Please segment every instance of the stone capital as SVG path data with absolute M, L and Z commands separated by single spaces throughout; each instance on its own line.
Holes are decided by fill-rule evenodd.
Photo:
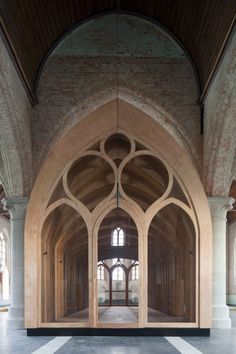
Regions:
M 14 220 L 24 220 L 26 208 L 27 208 L 28 200 L 28 198 L 20 197 L 18 198 L 6 199 L 2 199 L 1 202 L 3 205 L 4 209 L 9 211 L 10 213 L 11 221 Z
M 233 203 L 235 202 L 234 198 L 230 197 L 208 197 L 208 201 L 211 213 L 212 219 L 221 219 L 226 220 L 226 217 L 227 211 L 233 208 Z

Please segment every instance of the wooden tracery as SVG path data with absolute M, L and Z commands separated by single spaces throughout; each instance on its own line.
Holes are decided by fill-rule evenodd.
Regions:
M 73 322 L 80 326 L 103 326 L 98 322 L 97 303 L 97 265 L 99 261 L 112 258 L 138 259 L 140 270 L 139 285 L 140 293 L 138 326 L 154 326 L 161 322 L 165 323 L 165 318 L 175 326 L 178 322 L 186 322 L 195 327 L 198 319 L 197 285 L 198 269 L 197 263 L 198 245 L 198 229 L 195 214 L 187 192 L 168 164 L 149 148 L 134 137 L 121 130 L 117 133 L 106 135 L 70 162 L 61 175 L 48 203 L 42 224 L 41 258 L 42 270 L 42 291 L 41 295 L 42 315 L 42 322 Z M 118 225 L 126 229 L 130 241 L 125 247 L 111 247 L 110 230 Z M 149 313 L 150 308 L 170 316 L 161 319 Z M 159 271 L 159 279 L 155 284 L 152 268 L 155 266 Z M 111 326 L 118 326 L 123 324 L 110 323 Z M 81 311 L 82 316 L 72 316 Z

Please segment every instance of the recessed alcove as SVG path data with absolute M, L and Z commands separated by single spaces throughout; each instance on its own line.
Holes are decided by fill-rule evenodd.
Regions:
M 62 204 L 52 211 L 48 216 L 44 223 L 42 230 L 42 318 L 43 322 L 70 321 L 84 322 L 88 321 L 88 237 L 87 228 L 84 221 L 77 211 L 68 205 Z
M 194 322 L 195 318 L 196 274 L 195 275 L 196 263 L 196 241 L 194 225 L 187 213 L 177 205 L 173 204 L 169 204 L 159 211 L 157 213 L 151 222 L 148 233 L 148 322 Z

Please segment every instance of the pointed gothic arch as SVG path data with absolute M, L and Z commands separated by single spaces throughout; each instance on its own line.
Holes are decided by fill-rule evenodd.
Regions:
M 211 282 L 211 224 L 208 204 L 199 178 L 192 164 L 184 151 L 169 134 L 145 113 L 123 101 L 119 100 L 109 102 L 90 114 L 61 139 L 52 151 L 40 172 L 35 184 L 31 197 L 27 214 L 25 238 L 26 242 L 26 281 L 27 285 L 26 302 L 26 326 L 33 328 L 39 326 L 52 326 L 52 322 L 43 322 L 40 316 L 42 309 L 38 304 L 37 298 L 41 296 L 41 265 L 37 260 L 42 251 L 38 246 L 41 238 L 40 224 L 41 226 L 48 208 L 53 208 L 56 204 L 58 199 L 63 198 L 69 199 L 77 211 L 83 211 L 88 229 L 88 256 L 90 260 L 89 264 L 88 279 L 97 279 L 97 236 L 103 218 L 117 206 L 116 189 L 111 187 L 117 183 L 123 184 L 122 175 L 130 158 L 130 154 L 135 158 L 143 155 L 150 156 L 152 166 L 154 161 L 168 171 L 153 176 L 166 188 L 158 191 L 158 201 L 153 200 L 151 196 L 147 199 L 146 206 L 140 204 L 142 193 L 135 202 L 133 198 L 133 188 L 119 188 L 120 197 L 119 206 L 130 214 L 137 226 L 139 236 L 140 276 L 141 287 L 139 307 L 139 322 L 133 326 L 146 327 L 159 327 L 164 325 L 157 322 L 149 323 L 147 313 L 147 233 L 150 222 L 157 211 L 173 203 L 185 212 L 191 220 L 195 231 L 196 261 L 194 265 L 194 293 L 196 297 L 195 315 L 189 321 L 184 323 L 185 327 L 209 328 L 211 315 L 211 292 L 208 287 Z M 81 203 L 81 196 L 78 190 L 68 186 L 68 179 L 73 168 L 77 171 L 81 171 L 77 164 L 83 156 L 91 155 L 91 150 L 93 156 L 97 156 L 92 165 L 97 171 L 103 171 L 103 165 L 107 163 L 110 167 L 106 169 L 108 178 L 109 190 L 101 188 L 101 183 L 98 176 L 98 191 L 104 191 L 102 201 L 98 200 L 95 206 L 91 207 L 89 198 L 85 198 L 87 194 L 86 185 L 83 190 L 85 200 Z M 112 143 L 108 154 L 104 142 L 116 132 L 118 128 L 118 133 L 130 139 L 129 151 L 125 148 L 119 149 L 117 159 L 113 161 Z M 89 311 L 89 322 L 75 325 L 97 327 L 97 301 L 96 282 L 90 281 L 89 290 L 90 296 Z M 149 170 L 143 166 L 144 175 L 141 175 L 148 184 L 149 189 L 155 188 L 155 183 L 144 176 Z M 53 323 L 58 327 L 72 327 L 71 321 L 61 323 L 57 321 Z M 85 184 L 91 165 L 86 163 L 84 175 Z M 36 280 L 27 269 L 34 269 L 37 275 Z M 181 323 L 174 322 L 167 326 L 181 327 Z M 125 179 L 129 181 L 133 173 L 127 172 Z M 137 171 L 135 165 L 128 168 L 129 171 Z M 119 107 L 118 126 L 117 125 L 117 103 Z M 146 164 L 140 157 L 137 163 Z M 35 299 L 29 296 L 34 291 Z M 76 183 L 73 176 L 70 183 Z M 32 311 L 32 307 L 37 308 L 37 312 Z M 169 181 L 165 181 L 167 175 Z M 141 191 L 143 187 L 137 187 Z

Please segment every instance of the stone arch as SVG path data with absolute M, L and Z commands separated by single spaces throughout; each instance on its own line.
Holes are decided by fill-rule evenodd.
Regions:
M 39 105 L 35 107 L 35 112 L 32 124 L 34 167 L 36 173 L 58 139 L 67 132 L 83 118 L 104 104 L 116 99 L 124 100 L 142 110 L 166 129 L 188 153 L 200 175 L 202 163 L 201 159 L 202 141 L 200 134 L 200 110 L 196 83 L 193 70 L 189 63 L 189 60 L 173 39 L 169 37 L 166 31 L 153 25 L 155 29 L 166 36 L 166 40 L 171 42 L 171 48 L 178 48 L 181 54 L 179 58 L 174 58 L 173 63 L 163 48 L 168 62 L 171 67 L 171 74 L 166 81 L 168 69 L 158 70 L 163 64 L 163 59 L 160 53 L 160 63 L 154 64 L 149 70 L 152 74 L 153 82 L 150 76 L 136 85 L 130 85 L 136 78 L 132 76 L 132 70 L 125 74 L 127 78 L 122 77 L 122 69 L 118 82 L 114 71 L 111 76 L 109 67 L 101 70 L 102 76 L 97 75 L 96 82 L 94 80 L 94 72 L 91 76 L 86 70 L 86 82 L 83 82 L 83 65 L 77 61 L 84 58 L 74 56 L 73 63 L 66 68 L 65 63 L 70 59 L 68 55 L 60 57 L 52 53 L 44 68 L 39 82 L 38 93 Z M 183 81 L 177 81 L 181 74 L 175 75 L 179 70 L 183 75 Z M 43 130 L 44 140 L 42 145 L 42 138 L 38 132 Z M 178 95 L 182 90 L 186 90 L 183 95 Z M 62 81 L 61 74 L 65 70 Z M 57 81 L 57 87 L 52 86 Z M 63 92 L 68 92 L 68 95 L 63 95 Z M 152 23 L 146 20 L 138 20 Z M 87 26 L 90 23 L 88 19 Z M 173 104 L 173 95 L 175 99 Z
M 119 100 L 125 101 L 129 104 L 138 108 L 148 115 L 170 133 L 177 143 L 185 149 L 199 174 L 201 174 L 201 168 L 199 158 L 199 154 L 195 146 L 191 142 L 191 140 L 185 133 L 182 126 L 175 120 L 172 114 L 164 109 L 155 102 L 141 96 L 138 92 L 134 92 L 124 87 L 120 87 L 118 96 Z M 37 158 L 39 159 L 38 166 L 36 166 L 36 172 L 49 154 L 54 144 L 80 121 L 89 114 L 97 110 L 101 105 L 109 103 L 110 101 L 117 100 L 117 94 L 110 87 L 89 97 L 84 102 L 83 107 L 74 106 L 64 117 L 63 122 L 57 129 L 51 137 L 50 135 L 50 141 L 44 145 L 43 150 L 39 151 Z
M 102 12 L 95 15 L 90 16 L 75 24 L 64 32 L 54 43 L 48 51 L 43 60 L 38 71 L 34 85 L 34 93 L 37 94 L 38 87 L 40 80 L 40 78 L 45 66 L 47 65 L 47 62 L 61 44 L 62 42 L 67 40 L 74 32 L 82 26 L 88 24 L 92 20 L 100 19 L 106 16 L 117 15 L 117 11 L 105 11 L 107 12 Z M 166 34 L 166 36 L 170 38 L 173 42 L 176 47 L 177 47 L 183 52 L 190 64 L 195 77 L 199 98 L 201 89 L 200 85 L 200 81 L 196 67 L 190 55 L 187 50 L 174 34 L 167 28 L 161 23 L 154 19 L 137 12 L 127 11 L 121 10 L 118 15 L 124 15 L 139 19 L 144 21 L 155 27 Z

